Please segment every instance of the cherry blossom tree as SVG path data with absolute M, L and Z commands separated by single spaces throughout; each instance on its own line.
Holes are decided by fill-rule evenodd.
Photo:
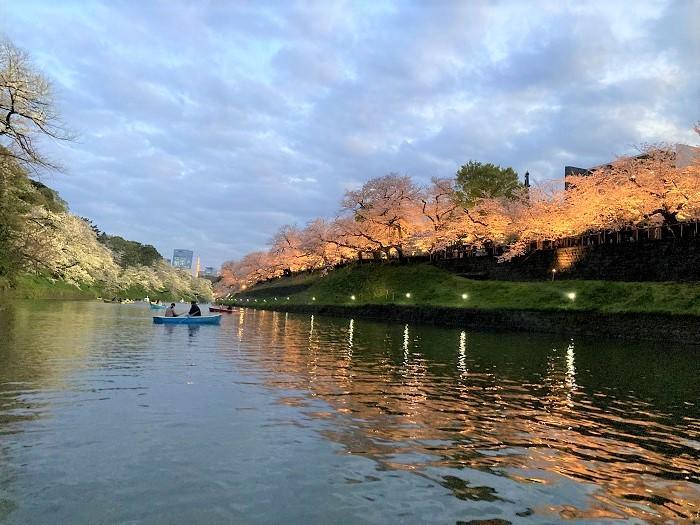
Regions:
M 43 273 L 73 284 L 94 284 L 98 282 L 110 286 L 116 281 L 119 270 L 109 250 L 97 241 L 95 234 L 83 220 L 68 213 L 55 213 L 37 205 L 31 209 L 27 217 L 27 226 L 24 237 L 16 246 L 25 263 L 25 269 L 37 273 Z
M 700 165 L 697 161 L 689 166 L 677 169 L 675 152 L 671 148 L 657 147 L 646 147 L 641 154 L 633 157 L 623 157 L 607 166 L 595 170 L 589 175 L 567 177 L 567 202 L 580 216 L 585 217 L 582 222 L 592 229 L 618 229 L 630 226 L 661 224 L 674 224 L 700 217 Z
M 34 68 L 27 54 L 15 46 L 8 40 L 0 40 L 0 145 L 4 147 L 0 154 L 11 156 L 24 166 L 34 169 L 41 167 L 56 167 L 41 154 L 37 145 L 37 138 L 44 136 L 60 140 L 67 140 L 71 138 L 60 121 L 53 97 L 53 92 L 50 81 Z
M 279 229 L 272 240 L 269 254 L 275 268 L 284 273 L 302 271 L 314 267 L 316 262 L 313 253 L 309 251 L 309 247 L 306 243 L 307 239 L 304 231 L 296 226 L 286 225 Z
M 451 226 L 457 222 L 464 215 L 464 211 L 457 201 L 454 180 L 445 178 L 432 178 L 431 184 L 421 189 L 417 197 L 420 214 L 418 224 L 413 236 L 413 246 L 419 251 L 432 253 L 458 241 L 459 237 Z
M 392 174 L 368 180 L 359 190 L 347 191 L 342 203 L 342 207 L 353 221 L 338 221 L 342 236 L 350 246 L 356 246 L 363 251 L 369 251 L 376 255 L 383 253 L 390 258 L 393 249 L 402 259 L 406 243 L 417 227 L 419 210 L 417 205 L 419 201 L 420 191 L 409 177 Z
M 526 188 L 518 183 L 514 172 L 508 174 L 508 180 L 515 180 L 502 192 L 499 184 L 494 191 L 471 191 L 467 207 L 451 179 L 433 179 L 428 186 L 419 187 L 408 178 L 392 174 L 368 180 L 359 190 L 347 191 L 342 202 L 342 214 L 330 221 L 316 219 L 303 228 L 284 226 L 272 240 L 270 252 L 253 252 L 237 262 L 227 263 L 221 271 L 225 282 L 239 287 L 281 275 L 285 269 L 293 272 L 331 267 L 369 254 L 376 259 L 396 254 L 402 258 L 408 251 L 433 253 L 457 244 L 475 247 L 499 247 L 505 249 L 500 259 L 505 260 L 522 255 L 541 242 L 598 231 L 659 224 L 671 224 L 700 219 L 700 158 L 688 166 L 677 167 L 675 151 L 661 147 L 646 147 L 639 155 L 621 158 L 588 174 L 567 177 L 566 185 L 547 183 Z M 695 130 L 700 134 L 700 123 Z
M 302 245 L 304 250 L 312 259 L 311 268 L 318 268 L 327 269 L 350 260 L 356 259 L 356 253 L 353 248 L 339 241 L 334 223 L 325 220 L 320 217 L 311 221 L 302 232 Z

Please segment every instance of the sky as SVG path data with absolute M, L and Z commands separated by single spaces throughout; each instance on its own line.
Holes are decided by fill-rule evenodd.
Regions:
M 700 0 L 572 2 L 490 1 L 242 1 L 0 1 L 0 33 L 31 55 L 36 66 L 52 79 L 62 120 L 77 138 L 72 143 L 42 143 L 45 152 L 65 167 L 65 173 L 46 174 L 43 181 L 59 191 L 74 213 L 91 218 L 102 230 L 156 246 L 168 258 L 174 248 L 194 249 L 208 267 L 262 248 L 282 224 L 303 225 L 315 216 L 334 217 L 344 191 L 392 171 L 426 183 L 432 177 L 450 177 L 469 159 L 509 166 L 537 181 L 562 178 L 564 165 L 593 166 L 629 152 L 642 142 L 699 143 L 692 126 L 700 119 Z

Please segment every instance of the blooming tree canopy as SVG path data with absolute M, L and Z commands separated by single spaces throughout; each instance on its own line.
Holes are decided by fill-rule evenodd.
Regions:
M 594 232 L 655 225 L 672 225 L 683 221 L 700 220 L 700 158 L 686 166 L 678 166 L 675 152 L 668 147 L 645 147 L 638 156 L 625 157 L 581 175 L 566 177 L 566 184 L 543 183 L 532 187 L 521 186 L 512 172 L 500 173 L 497 181 L 483 181 L 484 192 L 472 192 L 467 206 L 458 179 L 432 179 L 428 185 L 420 186 L 408 177 L 391 174 L 369 180 L 360 189 L 347 191 L 342 201 L 339 215 L 334 220 L 315 219 L 305 227 L 285 226 L 272 238 L 270 251 L 249 254 L 239 261 L 227 262 L 222 269 L 222 284 L 226 289 L 248 286 L 258 281 L 278 277 L 285 273 L 327 268 L 369 255 L 375 258 L 403 257 L 409 255 L 430 255 L 457 245 L 476 248 L 500 247 L 503 261 L 525 254 L 535 243 Z

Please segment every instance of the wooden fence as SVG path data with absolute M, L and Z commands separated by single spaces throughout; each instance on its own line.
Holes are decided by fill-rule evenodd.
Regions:
M 628 228 L 620 230 L 607 230 L 587 233 L 582 235 L 555 239 L 541 239 L 530 243 L 528 253 L 543 250 L 551 250 L 563 248 L 612 244 L 625 244 L 641 242 L 650 242 L 671 239 L 681 241 L 700 238 L 700 221 L 690 221 L 669 225 L 670 224 L 641 228 Z M 434 260 L 481 256 L 498 256 L 504 253 L 506 246 L 489 246 L 478 250 L 472 246 L 458 244 L 433 254 L 430 258 Z

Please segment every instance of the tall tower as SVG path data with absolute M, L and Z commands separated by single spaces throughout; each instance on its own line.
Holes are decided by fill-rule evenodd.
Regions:
M 200 269 L 200 258 L 201 257 L 197 256 L 195 270 L 194 275 L 195 277 L 199 277 Z

